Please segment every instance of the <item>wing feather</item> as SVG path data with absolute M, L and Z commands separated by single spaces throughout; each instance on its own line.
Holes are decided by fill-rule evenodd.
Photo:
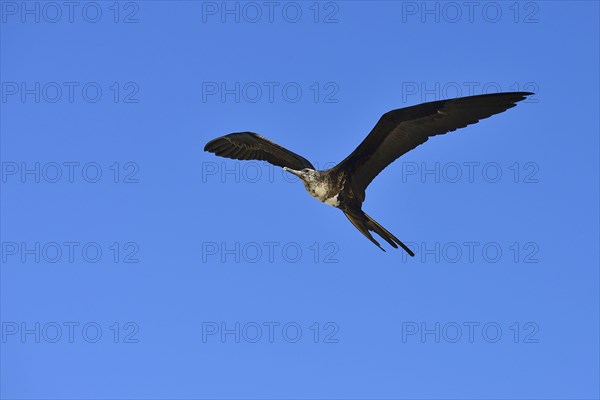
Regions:
M 345 159 L 333 168 L 348 173 L 352 178 L 352 184 L 355 192 L 364 200 L 364 193 L 368 185 L 379 173 L 400 156 L 427 141 L 429 137 L 454 131 L 472 124 L 513 107 L 520 101 L 533 94 L 529 92 L 510 92 L 472 96 L 425 103 L 410 107 L 390 111 L 384 114 L 369 134 L 357 148 Z
M 212 140 L 205 145 L 204 150 L 215 154 L 224 157 L 241 160 L 263 160 L 277 166 L 290 168 L 296 170 L 307 168 L 315 169 L 309 161 L 297 154 L 253 132 L 241 132 L 226 135 Z

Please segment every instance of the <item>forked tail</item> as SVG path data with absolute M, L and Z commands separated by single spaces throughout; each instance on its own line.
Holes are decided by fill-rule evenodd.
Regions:
M 382 250 L 385 251 L 373 237 L 369 231 L 372 231 L 376 233 L 390 244 L 393 248 L 398 248 L 398 245 L 404 249 L 410 256 L 414 256 L 413 251 L 409 249 L 406 245 L 397 238 L 368 215 L 361 210 L 357 211 L 343 211 L 346 216 L 361 233 Z

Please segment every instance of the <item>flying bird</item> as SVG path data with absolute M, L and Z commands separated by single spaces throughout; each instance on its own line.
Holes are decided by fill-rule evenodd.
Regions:
M 370 232 L 374 232 L 395 248 L 402 247 L 410 256 L 415 255 L 406 245 L 362 210 L 366 188 L 378 174 L 399 157 L 427 141 L 429 137 L 448 133 L 472 124 L 513 107 L 532 93 L 528 92 L 509 92 L 472 96 L 424 103 L 409 107 L 393 110 L 383 114 L 369 134 L 349 156 L 332 168 L 325 170 L 316 170 L 310 162 L 301 156 L 253 132 L 232 133 L 212 140 L 206 144 L 204 150 L 223 157 L 241 160 L 264 160 L 300 178 L 309 194 L 324 203 L 340 209 L 355 227 L 374 244 L 385 251 Z

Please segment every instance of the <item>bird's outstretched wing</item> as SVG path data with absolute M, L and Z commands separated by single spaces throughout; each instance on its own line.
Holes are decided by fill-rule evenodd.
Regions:
M 287 167 L 296 170 L 301 170 L 305 168 L 315 169 L 309 161 L 295 153 L 290 151 L 279 145 L 253 132 L 241 132 L 226 135 L 212 140 L 205 145 L 204 150 L 215 154 L 224 157 L 241 160 L 264 160 L 274 165 L 282 167 Z
M 364 201 L 364 191 L 373 179 L 394 160 L 428 140 L 429 137 L 450 132 L 468 125 L 476 123 L 480 120 L 502 112 L 513 107 L 520 101 L 533 94 L 529 92 L 510 92 L 472 96 L 425 103 L 410 107 L 389 111 L 383 115 L 367 137 L 363 141 L 351 154 L 334 168 L 349 173 L 352 177 L 354 191 Z

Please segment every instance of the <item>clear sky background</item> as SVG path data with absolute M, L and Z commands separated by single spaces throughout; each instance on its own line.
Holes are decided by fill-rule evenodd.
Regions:
M 1 332 L 0 395 L 6 399 L 70 398 L 523 398 L 590 399 L 599 397 L 599 119 L 599 7 L 597 2 L 399 2 L 276 2 L 236 3 L 177 1 L 45 3 L 1 1 Z M 298 180 L 260 162 L 241 163 L 202 152 L 206 142 L 225 133 L 255 131 L 301 154 L 320 167 L 329 167 L 351 153 L 385 111 L 443 98 L 517 89 L 537 94 L 508 111 L 460 131 L 430 140 L 386 169 L 368 189 L 364 210 L 417 252 L 413 259 L 384 243 L 385 253 L 373 246 L 338 211 L 309 197 Z

